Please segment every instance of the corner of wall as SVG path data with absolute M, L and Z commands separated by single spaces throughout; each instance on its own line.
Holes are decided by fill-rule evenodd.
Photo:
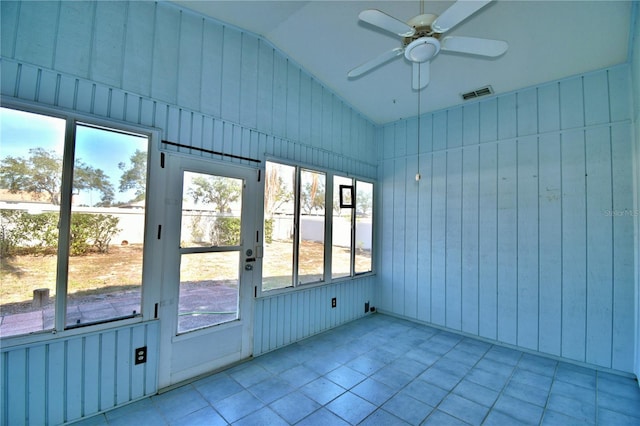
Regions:
M 635 204 L 634 208 L 636 213 L 635 220 L 635 235 L 636 239 L 635 252 L 635 292 L 636 296 L 635 305 L 635 326 L 636 330 L 635 345 L 635 366 L 634 371 L 636 376 L 640 381 L 640 213 L 640 104 L 640 4 L 633 1 L 631 17 L 629 60 L 631 66 L 632 86 L 633 116 L 634 122 L 633 126 L 634 130 L 634 168 L 635 178 L 634 182 Z

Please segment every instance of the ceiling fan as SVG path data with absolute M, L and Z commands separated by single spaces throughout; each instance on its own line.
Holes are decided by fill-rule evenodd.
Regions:
M 508 50 L 508 44 L 504 41 L 479 38 L 474 37 L 450 36 L 442 37 L 442 35 L 491 2 L 493 0 L 462 0 L 456 2 L 439 16 L 432 14 L 420 14 L 410 19 L 405 23 L 385 13 L 375 9 L 364 10 L 359 15 L 359 19 L 403 38 L 402 45 L 384 53 L 377 57 L 364 63 L 348 72 L 348 78 L 357 77 L 403 54 L 412 64 L 412 89 L 419 90 L 428 85 L 430 61 L 441 51 L 467 54 L 490 58 L 500 56 Z

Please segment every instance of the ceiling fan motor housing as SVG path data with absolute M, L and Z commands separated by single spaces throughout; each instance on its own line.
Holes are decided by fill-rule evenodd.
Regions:
M 410 61 L 416 63 L 420 63 L 428 61 L 437 55 L 440 49 L 440 43 L 438 39 L 441 35 L 433 31 L 431 26 L 438 16 L 433 14 L 424 14 L 413 17 L 406 23 L 415 29 L 415 34 L 409 37 L 405 37 L 403 42 L 405 49 L 404 56 Z

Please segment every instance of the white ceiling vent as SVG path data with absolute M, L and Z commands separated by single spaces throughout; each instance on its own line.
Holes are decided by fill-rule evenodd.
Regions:
M 463 100 L 468 100 L 483 96 L 490 95 L 494 93 L 492 87 L 490 85 L 465 93 L 461 94 Z

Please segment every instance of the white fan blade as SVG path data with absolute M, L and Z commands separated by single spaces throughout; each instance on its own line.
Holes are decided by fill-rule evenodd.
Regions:
M 414 28 L 399 20 L 376 9 L 363 10 L 359 15 L 359 19 L 385 30 L 396 34 L 401 37 L 409 37 L 415 34 L 415 30 Z
M 415 90 L 421 90 L 429 84 L 430 76 L 430 61 L 424 61 L 426 62 L 419 63 L 413 62 L 412 79 L 412 88 Z
M 490 57 L 497 57 L 505 53 L 508 48 L 508 43 L 504 41 L 471 37 L 453 36 L 448 36 L 441 40 L 441 50 L 445 51 L 462 53 Z
M 446 10 L 433 22 L 432 27 L 433 30 L 438 33 L 444 33 L 457 25 L 493 0 L 459 0 Z
M 404 48 L 398 47 L 384 53 L 375 58 L 364 63 L 355 68 L 348 72 L 348 77 L 352 78 L 360 75 L 389 61 L 403 54 Z

